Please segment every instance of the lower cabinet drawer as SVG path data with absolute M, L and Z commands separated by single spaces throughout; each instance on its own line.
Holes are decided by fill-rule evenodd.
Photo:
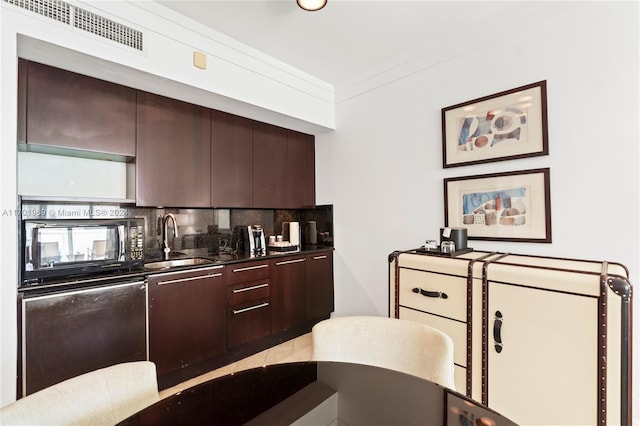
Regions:
M 270 281 L 269 278 L 260 280 L 232 285 L 228 285 L 227 288 L 226 300 L 228 305 L 233 306 L 247 303 L 254 300 L 269 298 L 270 294 Z
M 466 322 L 467 292 L 467 279 L 463 277 L 432 273 L 431 272 L 400 268 L 399 275 L 400 282 L 399 295 L 399 304 L 413 308 L 421 311 L 428 312 Z
M 268 335 L 271 333 L 271 316 L 270 301 L 267 297 L 266 299 L 256 300 L 242 304 L 230 306 L 227 312 L 227 337 L 228 347 L 230 348 L 244 344 Z
M 246 262 L 229 265 L 227 269 L 227 284 L 234 284 L 268 278 L 270 274 L 269 261 Z
M 423 312 L 412 310 L 401 306 L 399 312 L 399 318 L 420 323 L 425 324 L 440 330 L 451 337 L 454 342 L 454 362 L 460 366 L 465 367 L 467 362 L 467 332 L 466 323 L 464 323 Z

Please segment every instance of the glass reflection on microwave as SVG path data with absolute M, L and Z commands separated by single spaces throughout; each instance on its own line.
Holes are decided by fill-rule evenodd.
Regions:
M 120 251 L 117 246 L 122 240 L 118 234 L 118 227 L 92 226 L 90 227 L 49 227 L 34 228 L 32 239 L 27 234 L 27 252 L 31 251 L 33 256 L 30 263 L 40 267 L 53 266 L 62 263 L 73 263 L 97 260 L 116 260 Z M 35 250 L 30 250 L 33 240 L 37 241 Z

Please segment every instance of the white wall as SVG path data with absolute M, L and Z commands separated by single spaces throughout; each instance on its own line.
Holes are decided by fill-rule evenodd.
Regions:
M 544 25 L 509 33 L 500 38 L 469 40 L 476 50 L 429 67 L 405 70 L 404 77 L 348 98 L 336 105 L 337 131 L 316 137 L 318 202 L 334 202 L 336 315 L 361 314 L 386 315 L 388 310 L 387 255 L 393 251 L 418 247 L 427 239 L 438 239 L 439 227 L 444 225 L 443 178 L 544 167 L 551 168 L 551 200 L 553 243 L 545 244 L 469 241 L 473 249 L 617 261 L 629 266 L 634 284 L 640 283 L 639 211 L 639 32 L 638 3 L 576 2 L 564 13 L 552 14 Z M 441 108 L 541 80 L 547 80 L 549 145 L 549 156 L 446 169 L 442 169 L 441 142 Z M 634 388 L 637 402 L 640 343 L 636 343 Z M 640 330 L 636 308 L 635 329 Z M 635 403 L 635 418 L 640 410 Z

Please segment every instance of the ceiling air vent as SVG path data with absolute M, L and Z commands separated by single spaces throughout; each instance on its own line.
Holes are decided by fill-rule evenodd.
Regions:
M 66 24 L 70 24 L 70 13 L 71 5 L 59 0 L 4 0 L 5 2 L 38 14 L 58 21 Z
M 4 2 L 55 20 L 101 37 L 132 48 L 141 51 L 143 50 L 143 36 L 142 32 L 111 20 L 94 13 L 70 4 L 60 0 L 3 0 Z
M 143 50 L 142 39 L 142 32 L 139 31 L 80 8 L 74 7 L 74 14 L 73 25 L 77 28 L 95 34 L 99 36 L 141 51 Z

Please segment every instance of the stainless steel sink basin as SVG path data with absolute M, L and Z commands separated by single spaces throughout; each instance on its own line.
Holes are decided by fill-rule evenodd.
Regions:
M 175 259 L 171 260 L 150 262 L 145 264 L 144 267 L 148 269 L 164 269 L 173 267 L 186 266 L 197 265 L 211 263 L 216 263 L 213 261 L 208 259 L 202 258 L 188 258 L 184 259 Z

